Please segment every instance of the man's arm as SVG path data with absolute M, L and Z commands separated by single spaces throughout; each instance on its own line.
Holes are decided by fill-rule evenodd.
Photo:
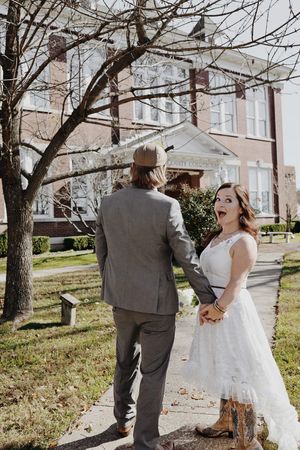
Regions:
M 107 244 L 105 234 L 103 228 L 103 223 L 102 208 L 100 205 L 100 209 L 97 218 L 96 222 L 96 226 L 95 245 L 97 258 L 100 270 L 101 276 L 103 276 L 104 268 L 107 255 Z
M 169 244 L 172 249 L 175 259 L 181 266 L 187 278 L 199 299 L 200 303 L 213 303 L 216 297 L 207 279 L 203 273 L 199 263 L 199 259 L 195 251 L 194 247 L 185 227 L 179 203 L 177 202 L 172 202 L 169 213 L 167 228 L 167 235 Z

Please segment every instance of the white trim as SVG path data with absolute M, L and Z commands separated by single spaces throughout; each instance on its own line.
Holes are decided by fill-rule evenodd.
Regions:
M 275 218 L 278 217 L 278 214 L 271 213 L 269 214 L 264 212 L 260 212 L 262 213 L 259 213 L 255 215 L 256 219 Z
M 272 138 L 268 137 L 266 138 L 259 136 L 245 135 L 244 138 L 246 139 L 260 141 L 264 142 L 268 142 L 273 143 L 271 142 L 276 142 L 276 140 Z
M 110 154 L 113 158 L 112 161 L 116 158 L 122 157 L 124 162 L 126 160 L 132 161 L 132 155 L 135 148 L 141 143 L 145 144 L 151 142 L 160 142 L 161 145 L 166 146 L 173 144 L 176 136 L 185 133 L 190 136 L 188 144 L 193 140 L 198 141 L 199 145 L 205 147 L 208 151 L 204 153 L 197 153 L 197 155 L 205 157 L 208 156 L 224 159 L 236 159 L 239 157 L 223 144 L 212 136 L 194 125 L 188 121 L 183 122 L 163 129 L 162 130 L 142 132 L 136 137 L 126 140 L 118 146 L 113 146 L 107 149 L 106 155 Z M 175 149 L 168 153 L 168 155 L 178 154 L 180 151 Z
M 236 133 L 232 133 L 224 131 L 222 131 L 215 129 L 211 129 L 207 132 L 210 134 L 215 134 L 221 136 L 223 135 L 228 137 L 238 138 L 243 136 L 241 135 Z
M 247 161 L 247 166 L 250 167 L 256 167 L 268 169 L 273 169 L 273 165 L 274 164 L 265 162 L 258 160 L 256 161 Z
M 35 107 L 34 105 L 28 104 L 23 104 L 22 107 L 23 111 L 35 112 L 39 113 L 48 114 L 61 114 L 61 110 L 56 110 L 51 108 L 51 102 L 50 105 L 47 109 L 47 107 Z
M 230 160 L 230 163 L 228 163 L 228 166 L 239 166 L 240 168 L 241 164 L 241 161 L 238 159 L 234 160 Z
M 267 70 L 269 65 L 268 61 L 259 57 L 247 54 L 243 52 L 229 49 L 225 51 L 222 49 L 215 49 L 208 52 L 202 52 L 198 55 L 192 58 L 193 60 L 193 67 L 201 70 L 209 68 L 217 61 L 218 67 L 220 67 L 231 72 L 236 72 L 232 74 L 238 76 L 242 79 L 247 76 L 253 78 L 258 75 L 263 80 L 271 82 L 273 85 L 276 80 L 284 78 L 285 80 L 293 69 L 283 65 L 278 65 L 271 70 Z M 275 83 L 281 85 L 282 81 Z
M 75 217 L 74 218 L 70 217 L 68 219 L 64 218 L 54 217 L 34 217 L 34 221 L 42 223 L 42 222 L 46 223 L 59 222 L 69 222 L 70 220 L 73 222 L 80 222 L 80 219 L 79 219 Z M 96 221 L 96 216 L 86 216 L 83 218 L 87 221 Z

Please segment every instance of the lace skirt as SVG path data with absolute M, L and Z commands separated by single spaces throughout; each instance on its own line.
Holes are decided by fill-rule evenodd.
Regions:
M 200 327 L 197 315 L 194 337 L 191 347 L 189 360 L 185 365 L 183 374 L 186 380 L 194 386 L 214 396 L 227 399 L 231 398 L 242 403 L 252 403 L 263 416 L 269 427 L 269 440 L 278 444 L 280 450 L 297 450 L 300 443 L 300 426 L 295 408 L 291 405 L 280 373 L 275 361 L 252 299 L 248 291 L 244 289 L 231 305 L 223 321 L 214 325 L 206 324 Z M 215 293 L 219 297 L 223 291 L 215 288 Z

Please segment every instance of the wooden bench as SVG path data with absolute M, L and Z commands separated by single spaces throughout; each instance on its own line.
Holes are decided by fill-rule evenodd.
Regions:
M 292 232 L 281 232 L 277 231 L 279 232 L 268 232 L 265 234 L 269 236 L 269 243 L 273 243 L 273 237 L 277 235 L 280 235 L 285 237 L 285 242 L 289 244 L 291 237 L 293 240 L 294 236 Z
M 61 323 L 65 325 L 67 325 L 74 326 L 76 322 L 76 306 L 81 302 L 73 296 L 70 294 L 66 293 L 60 295 L 60 299 L 62 300 L 61 317 Z

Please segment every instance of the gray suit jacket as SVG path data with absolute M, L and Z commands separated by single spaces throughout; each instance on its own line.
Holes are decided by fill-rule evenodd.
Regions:
M 183 268 L 185 274 L 196 293 L 201 303 L 212 303 L 215 298 L 213 291 L 199 266 L 199 261 L 189 236 L 186 231 L 178 201 L 155 190 L 141 189 L 133 187 L 129 187 L 103 198 L 96 223 L 96 252 L 103 281 L 101 296 L 109 304 L 126 309 L 145 313 L 172 314 L 178 312 L 178 298 L 172 266 L 172 255 Z

